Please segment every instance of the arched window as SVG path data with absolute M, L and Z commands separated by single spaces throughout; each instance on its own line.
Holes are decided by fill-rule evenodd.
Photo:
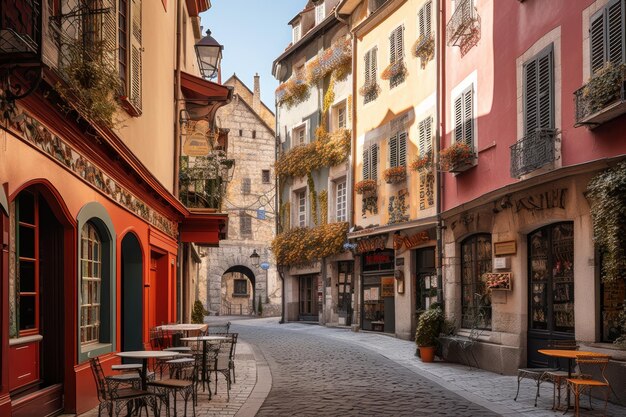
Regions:
M 474 328 L 491 329 L 491 299 L 485 283 L 482 278 L 483 274 L 492 270 L 492 255 L 491 234 L 478 234 L 469 237 L 461 243 L 461 257 L 462 307 L 462 327 L 467 328 Z
M 81 233 L 81 310 L 80 337 L 81 345 L 85 345 L 100 342 L 101 307 L 102 295 L 102 240 L 95 226 L 90 221 L 83 226 Z

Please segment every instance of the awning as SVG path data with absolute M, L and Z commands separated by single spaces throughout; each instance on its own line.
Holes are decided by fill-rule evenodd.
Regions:
M 208 213 L 202 210 L 192 210 L 190 214 L 183 220 L 181 227 L 181 242 L 215 246 L 219 244 L 220 234 L 225 232 L 228 219 L 227 214 L 221 213 Z
M 233 92 L 233 87 L 221 85 L 190 74 L 185 72 L 181 72 L 181 88 L 186 104 L 186 108 L 192 120 L 197 120 L 204 119 L 212 121 L 218 108 L 229 103 L 232 98 Z
M 347 234 L 347 239 L 350 240 L 366 237 L 408 229 L 419 228 L 415 231 L 425 230 L 432 227 L 435 227 L 437 223 L 435 215 L 431 217 L 405 222 L 383 226 L 372 227 L 353 231 Z

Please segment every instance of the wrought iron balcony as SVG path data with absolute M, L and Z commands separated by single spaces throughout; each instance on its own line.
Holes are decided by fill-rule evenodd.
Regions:
M 586 84 L 575 92 L 576 116 L 576 127 L 586 125 L 592 128 L 626 113 L 626 65 L 615 66 L 609 65 L 601 70 Z
M 474 33 L 479 17 L 474 5 L 474 0 L 462 0 L 457 3 L 455 11 L 446 26 L 446 36 L 448 46 L 461 46 L 466 38 L 471 37 Z
M 557 133 L 556 129 L 537 129 L 535 132 L 527 134 L 526 136 L 510 147 L 511 153 L 511 161 L 510 174 L 512 178 L 519 178 L 524 175 L 554 162 L 556 158 L 556 143 Z
M 219 151 L 213 152 L 206 156 L 196 157 L 182 157 L 179 178 L 179 197 L 181 202 L 188 208 L 194 208 L 213 209 L 217 211 L 221 210 L 222 201 L 226 191 L 226 186 L 232 177 L 234 166 L 234 160 L 225 158 L 225 153 Z
M 19 0 L 13 4 L 9 4 L 7 0 L 2 0 L 2 7 L 0 7 L 0 62 L 3 63 L 10 59 L 14 64 L 16 59 L 23 58 L 36 58 L 39 56 L 41 47 L 41 1 L 37 0 Z

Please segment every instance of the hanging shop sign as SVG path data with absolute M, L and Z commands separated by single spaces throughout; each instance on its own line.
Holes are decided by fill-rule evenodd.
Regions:
M 394 289 L 395 278 L 393 277 L 384 277 L 382 278 L 381 279 L 381 296 L 384 297 L 394 297 L 395 294 Z
M 430 240 L 430 237 L 427 231 L 423 231 L 409 236 L 404 236 L 400 234 L 394 235 L 393 240 L 393 246 L 396 251 L 400 251 L 403 247 L 406 249 L 410 249 Z
M 188 122 L 186 138 L 183 147 L 183 153 L 189 156 L 205 156 L 209 154 L 210 150 L 208 139 L 207 135 L 210 129 L 208 121 L 204 120 L 192 121 Z
M 357 242 L 356 251 L 357 254 L 368 252 L 373 252 L 377 250 L 384 250 L 386 246 L 387 235 L 382 235 L 373 237 L 361 240 Z
M 390 270 L 394 269 L 394 251 L 390 249 L 388 250 L 379 251 L 373 252 L 369 252 L 363 256 L 363 272 L 372 272 L 379 271 Z

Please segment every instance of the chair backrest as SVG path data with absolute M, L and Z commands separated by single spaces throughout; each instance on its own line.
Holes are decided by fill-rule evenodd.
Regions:
M 579 349 L 579 345 L 578 345 L 576 340 L 570 339 L 568 340 L 548 340 L 548 348 L 550 349 L 567 350 L 577 350 Z
M 209 325 L 208 330 L 208 334 L 212 335 L 221 334 L 228 334 L 230 328 L 231 322 L 228 322 L 224 324 L 219 324 Z
M 158 327 L 154 327 L 149 330 L 149 336 L 151 348 L 154 350 L 158 350 L 162 348 L 162 333 Z
M 109 399 L 109 387 L 105 377 L 98 357 L 90 358 L 90 364 L 91 368 L 96 384 L 98 400 L 101 402 L 105 401 Z
M 598 355 L 578 355 L 576 359 L 577 365 L 580 368 L 581 372 L 588 373 L 595 368 L 595 370 L 599 372 L 602 378 L 606 384 L 609 384 L 605 374 L 605 371 L 608 365 L 610 358 L 606 355 L 596 354 Z

